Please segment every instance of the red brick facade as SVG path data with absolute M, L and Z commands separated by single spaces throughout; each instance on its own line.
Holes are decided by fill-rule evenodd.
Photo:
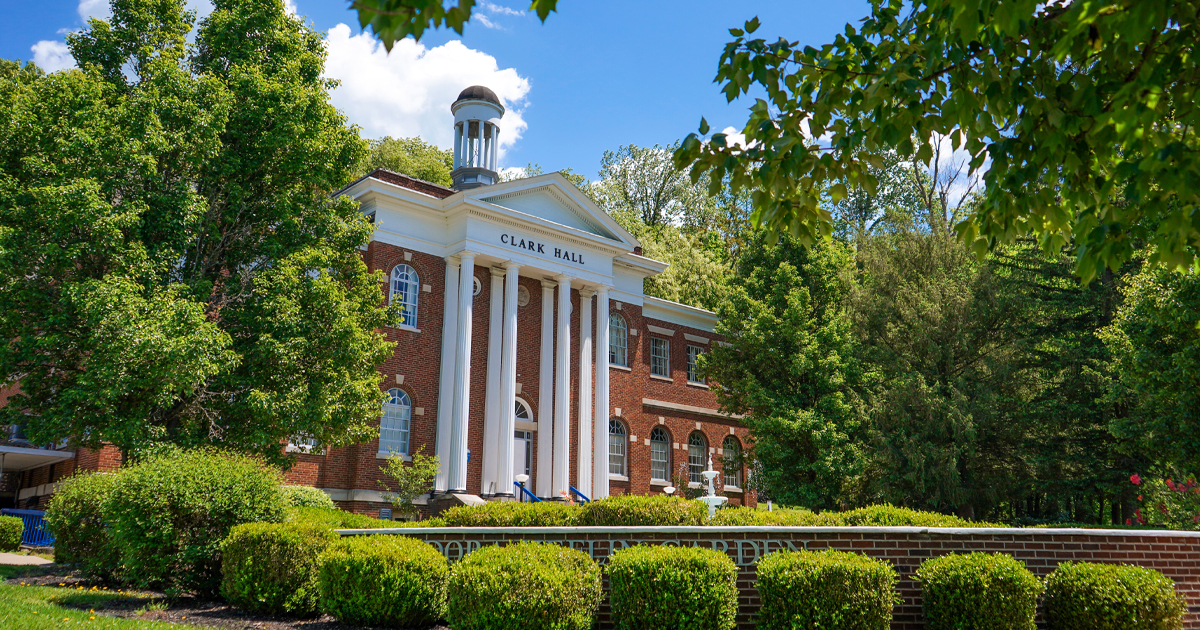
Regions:
M 925 627 L 920 586 L 914 579 L 914 572 L 925 559 L 951 553 L 988 552 L 1010 554 L 1041 578 L 1065 561 L 1126 563 L 1156 569 L 1172 579 L 1189 606 L 1183 627 L 1187 630 L 1200 630 L 1200 533 L 1094 530 L 1000 529 L 963 530 L 924 528 L 684 527 L 626 528 L 615 534 L 610 528 L 582 527 L 578 528 L 460 528 L 405 529 L 400 532 L 429 542 L 453 560 L 482 545 L 503 544 L 521 540 L 535 540 L 567 545 L 585 552 L 603 564 L 611 550 L 641 543 L 715 548 L 728 554 L 739 568 L 738 630 L 752 630 L 760 603 L 755 585 L 755 563 L 766 553 L 791 549 L 836 549 L 861 553 L 890 562 L 901 576 L 896 589 L 902 601 L 894 610 L 892 630 L 918 630 Z M 612 629 L 607 601 L 601 606 L 600 630 Z

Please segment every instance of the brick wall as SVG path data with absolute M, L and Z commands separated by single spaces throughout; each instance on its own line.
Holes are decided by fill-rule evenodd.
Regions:
M 787 549 L 837 549 L 862 553 L 891 562 L 901 576 L 897 588 L 903 602 L 895 609 L 892 630 L 917 630 L 923 628 L 920 588 L 912 576 L 923 560 L 950 553 L 995 552 L 1011 554 L 1041 578 L 1049 574 L 1058 564 L 1067 560 L 1134 564 L 1159 570 L 1175 582 L 1177 591 L 1187 600 L 1188 608 L 1184 625 L 1185 630 L 1200 630 L 1200 532 L 1162 532 L 1119 530 L 985 529 L 944 529 L 927 528 L 690 527 L 624 528 L 581 527 L 577 528 L 445 528 L 386 530 L 426 540 L 453 561 L 481 546 L 531 540 L 568 545 L 591 554 L 599 562 L 604 563 L 611 550 L 641 543 L 708 547 L 726 552 L 740 568 L 738 630 L 751 630 L 759 603 L 755 583 L 755 562 L 766 553 Z M 606 601 L 601 608 L 600 630 L 611 628 Z

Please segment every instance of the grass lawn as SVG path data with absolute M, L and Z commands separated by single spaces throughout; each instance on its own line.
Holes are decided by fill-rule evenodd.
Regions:
M 148 597 L 125 593 L 121 594 L 87 588 L 80 589 L 67 587 L 25 586 L 0 583 L 0 628 L 7 630 L 49 630 L 82 628 L 104 630 L 178 630 L 187 626 L 158 622 L 117 618 L 91 612 L 90 608 L 115 600 L 146 599 L 149 603 Z M 22 576 L 37 568 L 10 566 L 0 566 L 0 581 Z

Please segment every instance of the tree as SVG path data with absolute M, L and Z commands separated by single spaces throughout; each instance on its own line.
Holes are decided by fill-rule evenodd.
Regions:
M 707 177 L 713 190 L 727 180 L 737 190 L 753 190 L 756 222 L 812 243 L 832 232 L 831 216 L 821 202 L 826 189 L 834 202 L 846 197 L 848 185 L 874 191 L 879 182 L 868 167 L 879 166 L 889 148 L 928 164 L 942 135 L 968 155 L 970 169 L 987 169 L 976 211 L 956 226 L 959 235 L 978 252 L 1032 234 L 1049 254 L 1068 247 L 1076 259 L 1075 271 L 1085 282 L 1133 257 L 1138 240 L 1154 246 L 1151 262 L 1190 265 L 1200 251 L 1200 224 L 1193 219 L 1200 201 L 1197 89 L 1200 83 L 1195 45 L 1200 39 L 1200 14 L 1194 1 L 1110 0 L 1099 2 L 1043 2 L 1039 0 L 917 0 L 873 0 L 870 16 L 819 48 L 784 39 L 772 42 L 750 37 L 760 24 L 756 18 L 735 30 L 721 57 L 716 77 L 729 101 L 752 91 L 766 91 L 753 105 L 743 129 L 745 143 L 732 144 L 722 132 L 700 141 L 710 131 L 705 120 L 674 154 L 678 167 L 691 166 L 693 178 Z
M 1128 417 L 1114 420 L 1112 429 L 1115 434 L 1131 441 L 1141 453 L 1149 454 L 1169 472 L 1172 467 L 1184 473 L 1200 470 L 1200 328 L 1200 273 L 1195 269 L 1177 271 L 1148 267 L 1133 279 L 1124 291 L 1125 300 L 1111 325 L 1103 329 L 1101 336 L 1114 357 L 1119 383 L 1115 389 L 1116 401 L 1129 407 Z
M 714 388 L 723 411 L 747 416 L 741 421 L 753 432 L 753 457 L 761 463 L 763 482 L 773 499 L 785 504 L 827 509 L 858 498 L 869 457 L 858 391 L 869 378 L 860 360 L 845 304 L 852 276 L 852 252 L 841 243 L 819 243 L 809 249 L 785 235 L 772 247 L 761 234 L 758 241 L 742 255 L 728 289 L 728 301 L 721 306 L 717 332 L 731 345 L 715 347 L 700 360 L 703 373 L 721 386 Z
M 281 0 L 219 0 L 188 45 L 193 16 L 180 0 L 115 0 L 111 21 L 96 20 L 67 40 L 81 69 L 48 74 L 0 72 L 0 269 L 0 379 L 21 389 L 0 412 L 6 422 L 27 424 L 31 440 L 44 443 L 67 438 L 93 449 L 109 441 L 133 456 L 153 443 L 218 444 L 280 460 L 286 436 L 302 434 L 333 447 L 370 439 L 382 396 L 375 366 L 389 356 L 390 346 L 376 330 L 397 314 L 383 307 L 382 276 L 368 271 L 357 251 L 372 231 L 352 200 L 328 196 L 349 180 L 366 146 L 329 101 L 321 36 L 284 11 Z
M 413 500 L 433 490 L 433 483 L 439 468 L 439 457 L 424 455 L 422 446 L 413 454 L 411 463 L 406 465 L 403 457 L 389 453 L 385 466 L 379 469 L 390 479 L 390 483 L 379 481 L 380 486 L 385 490 L 385 498 L 389 500 L 400 515 L 413 516 L 418 512 Z
M 357 170 L 356 178 L 368 174 L 378 168 L 383 168 L 446 187 L 452 187 L 453 152 L 425 142 L 418 137 L 397 139 L 389 136 L 369 142 L 369 153 Z
M 411 36 L 418 41 L 428 28 L 447 27 L 462 35 L 464 26 L 470 18 L 476 4 L 475 0 L 459 0 L 456 6 L 446 7 L 444 0 L 351 0 L 350 7 L 357 11 L 361 27 L 365 29 L 369 26 L 390 52 L 395 41 Z M 556 7 L 558 0 L 533 0 L 530 7 L 543 22 Z
M 600 181 L 593 185 L 592 196 L 603 207 L 612 212 L 617 209 L 629 210 L 638 215 L 642 223 L 653 228 L 682 222 L 697 226 L 709 223 L 717 205 L 703 187 L 693 184 L 685 173 L 676 169 L 671 156 L 678 147 L 677 142 L 667 146 L 640 147 L 632 144 L 619 147 L 616 151 L 605 151 L 601 161 Z

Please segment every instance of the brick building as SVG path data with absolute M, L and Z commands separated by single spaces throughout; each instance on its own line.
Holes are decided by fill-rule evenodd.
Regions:
M 710 459 L 718 470 L 729 451 L 742 449 L 748 434 L 735 417 L 719 412 L 714 394 L 694 370 L 695 358 L 716 343 L 714 313 L 643 295 L 643 279 L 665 271 L 666 264 L 642 256 L 639 242 L 559 173 L 499 183 L 496 168 L 501 102 L 489 89 L 472 86 L 451 106 L 455 116 L 454 189 L 380 169 L 338 191 L 357 200 L 377 229 L 362 253 L 369 268 L 385 273 L 387 300 L 404 305 L 402 317 L 384 333 L 396 346 L 392 357 L 379 366 L 388 395 L 380 416 L 380 438 L 357 446 L 327 450 L 296 436 L 288 446 L 297 460 L 287 475 L 290 481 L 321 488 L 346 509 L 370 514 L 385 508 L 380 468 L 389 454 L 408 458 L 420 449 L 441 459 L 433 499 L 463 502 L 514 497 L 518 478 L 538 497 L 557 498 L 576 492 L 592 498 L 629 493 L 659 493 L 685 479 L 694 484 Z M 118 466 L 113 453 L 70 453 L 42 449 L 56 461 L 32 467 L 27 461 L 12 496 L 23 507 L 44 503 L 55 481 L 78 467 L 92 469 Z M 746 471 L 729 469 L 720 478 L 731 504 L 754 504 L 741 489 Z

